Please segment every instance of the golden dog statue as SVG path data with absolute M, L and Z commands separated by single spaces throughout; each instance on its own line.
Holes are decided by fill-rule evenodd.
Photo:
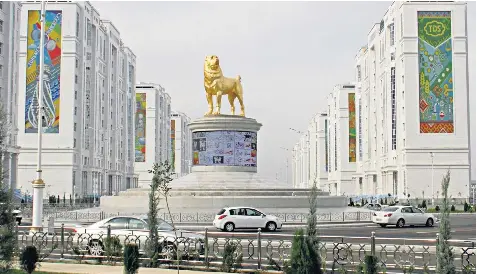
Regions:
M 241 107 L 241 111 L 240 116 L 245 116 L 245 110 L 243 100 L 243 91 L 241 83 L 241 77 L 231 78 L 224 77 L 219 62 L 219 58 L 214 55 L 206 56 L 204 66 L 204 84 L 208 106 L 208 111 L 204 116 L 216 115 L 220 115 L 221 107 L 221 101 L 222 95 L 228 95 L 228 99 L 231 107 L 231 111 L 232 115 L 235 115 L 235 110 L 234 101 L 236 97 L 238 99 Z M 213 96 L 216 95 L 216 109 L 213 113 Z

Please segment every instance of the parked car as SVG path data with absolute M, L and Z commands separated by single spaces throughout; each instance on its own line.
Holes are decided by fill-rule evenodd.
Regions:
M 256 209 L 251 207 L 227 207 L 220 210 L 217 214 L 213 222 L 213 226 L 224 231 L 231 232 L 237 229 L 256 229 L 260 228 L 269 231 L 275 231 L 282 228 L 282 222 L 275 216 L 271 215 L 267 215 Z
M 374 212 L 372 219 L 374 223 L 378 224 L 382 227 L 386 227 L 388 225 L 396 225 L 396 227 L 401 228 L 407 225 L 414 226 L 426 226 L 431 227 L 438 222 L 438 218 L 430 213 L 426 213 L 419 209 L 413 206 L 390 206 L 378 211 Z
M 90 255 L 100 256 L 104 254 L 104 243 L 106 237 L 109 225 L 111 230 L 111 235 L 119 239 L 122 244 L 129 242 L 133 242 L 139 245 L 139 250 L 141 254 L 145 252 L 145 244 L 149 237 L 148 222 L 147 217 L 116 216 L 108 218 L 93 224 L 85 228 L 75 228 L 76 236 L 75 242 L 87 250 Z M 187 251 L 188 253 L 197 252 L 202 255 L 205 249 L 204 244 L 204 236 L 200 234 L 179 230 L 175 230 L 174 227 L 162 219 L 158 218 L 158 228 L 159 240 L 161 244 L 161 251 L 166 259 L 172 259 L 175 252 L 179 245 L 179 250 Z

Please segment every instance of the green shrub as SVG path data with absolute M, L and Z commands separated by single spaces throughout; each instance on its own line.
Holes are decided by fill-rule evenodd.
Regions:
M 37 250 L 35 246 L 27 246 L 23 251 L 21 254 L 20 258 L 20 262 L 21 268 L 27 272 L 28 273 L 32 273 L 36 268 L 37 263 L 39 259 L 39 256 Z
M 111 257 L 120 257 L 122 254 L 122 246 L 120 241 L 119 238 L 112 236 L 108 238 L 107 237 L 104 243 L 106 256 Z
M 234 272 L 238 269 L 241 268 L 241 265 L 243 261 L 243 255 L 239 247 L 240 246 L 235 243 L 231 242 L 225 245 L 224 250 L 222 261 L 221 271 L 228 272 L 226 273 Z
M 305 238 L 303 229 L 300 229 L 295 232 L 295 235 L 293 239 L 292 248 L 290 256 L 290 261 L 286 264 L 285 269 L 285 274 L 322 274 L 323 272 L 320 265 L 319 255 L 312 242 Z
M 440 207 L 438 205 L 435 207 L 435 211 L 438 212 L 440 211 Z
M 456 211 L 455 207 L 453 204 L 451 207 L 451 211 L 454 212 Z
M 376 256 L 366 255 L 365 260 L 365 273 L 368 274 L 378 274 L 378 259 Z
M 469 206 L 467 202 L 468 201 L 465 201 L 464 206 L 464 212 L 467 212 L 469 210 Z
M 136 273 L 138 268 L 139 268 L 139 249 L 137 245 L 135 244 L 128 244 L 125 246 L 124 253 L 124 273 L 130 274 L 134 274 Z

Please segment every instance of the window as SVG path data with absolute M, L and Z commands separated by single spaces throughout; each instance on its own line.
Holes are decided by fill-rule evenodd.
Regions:
M 79 61 L 76 57 L 75 62 L 75 67 L 78 68 L 79 66 Z
M 74 115 L 77 115 L 77 107 L 74 107 Z
M 146 229 L 146 226 L 144 222 L 138 219 L 130 218 L 129 221 L 129 229 Z
M 4 76 L 3 75 L 3 65 L 0 65 L 0 77 Z
M 79 34 L 80 18 L 79 13 L 77 13 L 76 18 L 76 35 L 78 38 Z
M 3 20 L 0 20 L 0 32 L 3 32 Z
M 73 147 L 76 148 L 76 139 L 75 137 L 73 141 L 75 141 L 73 143 Z
M 0 54 L 3 54 L 3 43 L 0 42 Z
M 334 170 L 337 171 L 337 166 L 338 162 L 337 157 L 338 156 L 337 151 L 337 127 L 335 122 L 334 127 Z
M 357 67 L 357 81 L 361 81 L 361 67 L 359 64 Z
M 0 9 L 3 9 L 3 1 L 0 1 Z
M 396 150 L 397 138 L 397 134 L 396 129 L 397 131 L 396 110 L 396 94 L 395 73 L 395 67 L 391 67 L 391 116 L 392 122 L 391 126 L 392 126 L 391 138 L 391 142 L 392 150 Z
M 77 127 L 77 123 L 74 123 L 74 130 L 76 133 Z
M 128 224 L 128 218 L 125 218 L 121 217 L 119 218 L 115 218 L 106 223 L 106 228 L 109 224 L 111 228 L 112 229 L 126 229 Z
M 395 40 L 394 34 L 395 35 L 394 23 L 391 23 L 389 27 L 390 42 L 390 46 L 394 46 Z
M 79 76 L 75 75 L 75 84 L 79 83 L 78 82 L 78 77 Z
M 259 211 L 247 208 L 248 209 L 244 209 L 246 210 L 246 215 L 249 216 L 261 216 L 261 213 Z
M 74 96 L 76 100 L 77 98 L 77 91 L 75 89 Z

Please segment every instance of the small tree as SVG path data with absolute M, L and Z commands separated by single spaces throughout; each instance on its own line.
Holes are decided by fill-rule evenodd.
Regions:
M 312 242 L 308 240 L 304 235 L 303 229 L 300 229 L 295 232 L 295 235 L 293 239 L 292 248 L 290 256 L 290 260 L 285 266 L 285 274 L 308 274 L 323 273 L 318 258 L 318 254 Z
M 317 266 L 321 265 L 321 259 L 319 255 L 319 240 L 317 228 L 317 218 L 318 196 L 318 189 L 316 180 L 314 180 L 309 196 L 309 216 L 308 214 L 306 233 L 308 237 L 306 239 L 312 246 L 316 253 Z M 318 274 L 322 273 L 320 267 L 318 267 L 314 273 Z
M 378 272 L 378 258 L 375 256 L 370 255 L 366 255 L 365 258 L 365 273 L 368 274 L 377 274 Z
M 39 260 L 39 256 L 37 250 L 35 246 L 27 246 L 23 251 L 21 254 L 20 260 L 20 264 L 22 268 L 23 269 L 28 273 L 32 273 L 36 268 L 36 266 Z
M 228 272 L 226 273 L 234 272 L 238 269 L 242 267 L 241 265 L 243 261 L 243 255 L 241 251 L 239 249 L 239 245 L 233 242 L 227 242 L 224 247 L 224 251 L 222 259 L 221 271 Z
M 452 274 L 456 273 L 456 270 L 454 264 L 453 252 L 451 247 L 448 242 L 451 238 L 450 210 L 449 203 L 448 190 L 450 182 L 450 171 L 448 170 L 442 181 L 442 185 L 441 185 L 443 197 L 441 219 L 440 217 L 439 234 L 437 248 L 437 265 L 436 272 L 444 274 Z
M 139 249 L 137 245 L 135 244 L 130 243 L 125 246 L 124 255 L 124 273 L 127 274 L 136 274 L 139 267 Z
M 4 180 L 3 157 L 6 147 L 5 141 L 9 131 L 9 127 L 7 123 L 7 118 L 4 112 L 1 103 L 0 106 L 0 272 L 6 272 L 8 273 L 11 268 L 16 244 L 15 225 L 15 221 L 12 214 L 13 203 L 12 202 L 12 191 L 9 185 Z
M 158 185 L 157 185 L 159 193 L 165 198 L 167 210 L 171 221 L 171 225 L 173 226 L 174 230 L 175 239 L 177 240 L 177 231 L 175 228 L 175 226 L 168 201 L 169 193 L 171 189 L 169 186 L 170 183 L 173 179 L 174 172 L 173 167 L 168 161 L 163 162 L 165 163 L 160 164 L 156 163 L 153 165 L 153 169 L 148 172 L 153 173 L 158 181 Z M 177 257 L 177 262 L 179 262 L 180 256 L 180 252 L 175 252 Z M 177 271 L 179 274 L 180 268 L 179 263 L 177 263 Z
M 149 240 L 147 250 L 147 254 L 150 259 L 150 266 L 157 267 L 159 256 L 160 249 L 160 245 L 158 233 L 158 218 L 160 198 L 159 191 L 160 180 L 159 169 L 159 165 L 153 164 L 153 169 L 148 172 L 153 174 L 153 175 L 150 187 L 151 189 L 149 195 L 149 207 L 148 216 Z

